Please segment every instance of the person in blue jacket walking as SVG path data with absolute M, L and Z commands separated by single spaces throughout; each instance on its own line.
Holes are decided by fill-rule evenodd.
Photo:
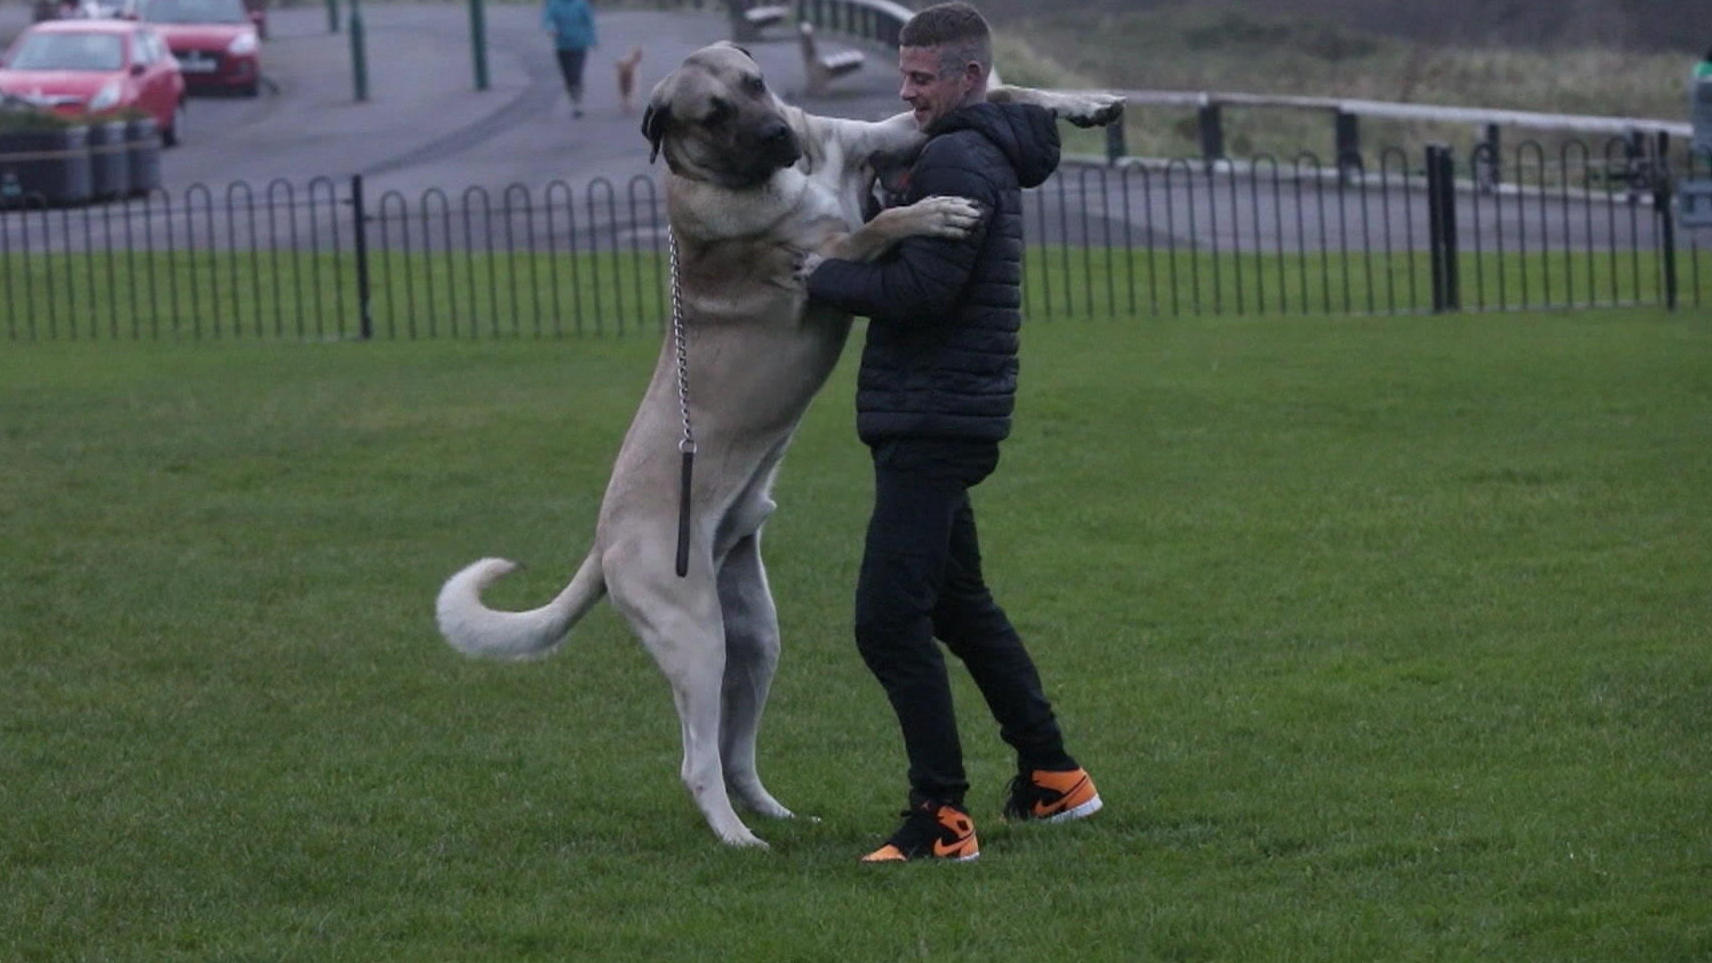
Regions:
M 588 0 L 545 0 L 542 19 L 543 27 L 554 36 L 557 58 L 566 88 L 573 106 L 573 116 L 582 117 L 583 75 L 587 52 L 597 45 L 598 40 L 594 15 Z

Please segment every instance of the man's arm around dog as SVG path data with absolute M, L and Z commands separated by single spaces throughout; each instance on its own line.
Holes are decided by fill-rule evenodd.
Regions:
M 914 238 L 901 243 L 890 257 L 864 264 L 834 260 L 825 261 L 808 277 L 809 296 L 881 322 L 935 323 L 950 320 L 972 279 L 1014 285 L 1020 281 L 1021 211 L 1005 201 L 1020 186 L 1034 187 L 1056 168 L 1059 152 L 1057 133 L 1051 112 L 1030 105 L 977 105 L 957 112 L 961 123 L 931 139 L 911 172 L 907 198 L 910 202 L 934 195 L 964 196 L 990 212 L 987 230 L 974 232 L 968 239 Z M 989 250 L 988 238 L 993 234 L 1001 249 Z M 970 300 L 978 302 L 983 291 L 973 291 Z M 985 255 L 987 270 L 977 270 Z M 1015 262 L 1016 274 L 1003 268 Z M 1000 276 L 986 277 L 996 267 Z

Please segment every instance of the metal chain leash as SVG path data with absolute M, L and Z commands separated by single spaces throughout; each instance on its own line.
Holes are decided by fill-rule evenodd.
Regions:
M 676 573 L 680 578 L 687 575 L 690 530 L 693 460 L 697 449 L 689 411 L 689 382 L 687 348 L 687 333 L 684 322 L 679 274 L 679 253 L 675 232 L 668 227 L 668 237 L 672 334 L 676 360 L 676 386 L 683 431 L 678 447 L 681 457 L 681 479 L 678 534 L 676 557 Z

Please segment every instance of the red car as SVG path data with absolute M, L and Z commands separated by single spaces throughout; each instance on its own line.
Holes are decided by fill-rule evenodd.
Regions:
M 179 142 L 179 120 L 185 87 L 179 66 L 163 40 L 147 25 L 119 20 L 54 20 L 34 24 L 19 35 L 0 61 L 0 90 L 66 116 L 99 118 L 118 115 L 130 109 L 140 109 L 153 117 L 167 145 Z
M 254 97 L 258 92 L 260 77 L 258 17 L 263 16 L 246 10 L 243 0 L 132 0 L 126 7 L 125 15 L 151 25 L 159 31 L 177 59 L 190 89 L 194 91 L 226 91 Z

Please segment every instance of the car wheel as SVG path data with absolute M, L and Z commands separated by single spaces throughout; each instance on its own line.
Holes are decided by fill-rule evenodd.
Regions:
M 253 82 L 240 89 L 243 97 L 253 98 L 259 96 L 260 87 L 259 82 Z

